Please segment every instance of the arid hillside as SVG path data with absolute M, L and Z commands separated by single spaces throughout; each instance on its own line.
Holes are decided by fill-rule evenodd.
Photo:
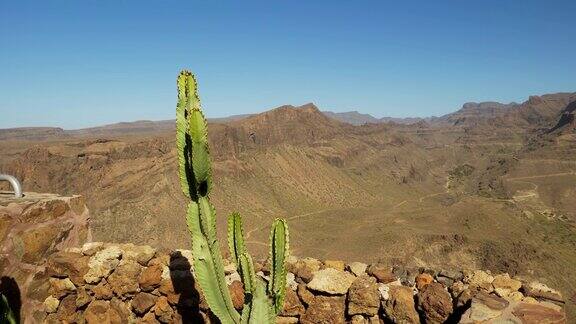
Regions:
M 576 294 L 576 228 L 576 136 L 574 132 L 574 105 L 576 93 L 535 96 L 520 104 L 479 103 L 466 105 L 455 113 L 410 124 L 382 121 L 357 126 L 328 117 L 311 103 L 300 107 L 283 106 L 264 113 L 214 121 L 209 124 L 211 148 L 214 158 L 216 184 L 212 199 L 220 216 L 238 209 L 244 216 L 251 249 L 263 251 L 271 218 L 285 216 L 290 224 L 294 254 L 330 259 L 379 261 L 409 265 L 448 266 L 437 262 L 448 262 L 460 268 L 485 268 L 538 279 L 562 289 L 568 298 Z M 178 185 L 173 127 L 169 121 L 131 123 L 74 131 L 52 129 L 0 130 L 0 171 L 14 174 L 22 180 L 26 191 L 84 195 L 92 214 L 94 240 L 153 244 L 171 248 L 188 246 L 189 239 L 184 222 L 184 201 Z

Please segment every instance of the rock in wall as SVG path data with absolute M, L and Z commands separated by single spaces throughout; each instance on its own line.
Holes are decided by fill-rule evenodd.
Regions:
M 89 220 L 89 212 L 84 203 L 84 199 L 80 196 L 63 197 L 50 194 L 25 193 L 23 198 L 16 199 L 6 194 L 0 193 L 0 273 L 1 277 L 0 291 L 7 296 L 16 312 L 27 322 L 31 321 L 31 314 L 37 310 L 41 310 L 44 299 L 37 294 L 47 282 L 46 278 L 42 277 L 48 257 L 54 253 L 75 246 L 80 246 L 90 239 Z

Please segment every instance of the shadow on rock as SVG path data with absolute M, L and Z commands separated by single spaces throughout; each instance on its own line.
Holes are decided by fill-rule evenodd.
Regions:
M 170 274 L 175 293 L 179 295 L 178 303 L 176 306 L 178 312 L 182 317 L 182 323 L 203 323 L 205 322 L 204 318 L 200 312 L 200 295 L 195 286 L 195 281 L 191 271 L 190 270 L 191 266 L 189 261 L 178 251 L 176 251 L 170 255 L 170 262 L 169 266 L 170 270 Z

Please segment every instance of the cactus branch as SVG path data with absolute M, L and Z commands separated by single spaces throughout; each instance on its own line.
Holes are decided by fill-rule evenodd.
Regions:
M 216 232 L 216 212 L 209 199 L 209 194 L 212 187 L 212 171 L 209 150 L 207 127 L 207 122 L 201 110 L 195 77 L 188 71 L 182 71 L 177 79 L 178 93 L 178 101 L 176 111 L 176 142 L 178 154 L 178 168 L 181 187 L 185 196 L 190 199 L 186 215 L 186 222 L 192 238 L 192 244 L 194 275 L 200 286 L 213 313 L 225 324 L 233 324 L 244 323 L 249 324 L 274 323 L 276 314 L 282 309 L 285 292 L 286 278 L 285 259 L 288 253 L 288 229 L 284 220 L 275 220 L 271 233 L 270 260 L 272 264 L 271 279 L 267 287 L 262 278 L 256 276 L 252 259 L 246 250 L 243 234 L 241 214 L 233 213 L 228 218 L 228 243 L 232 259 L 235 263 L 244 285 L 245 295 L 244 309 L 241 316 L 234 308 L 225 278 L 222 258 Z

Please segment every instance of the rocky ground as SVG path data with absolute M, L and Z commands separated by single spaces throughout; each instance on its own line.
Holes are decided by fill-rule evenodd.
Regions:
M 452 270 L 393 268 L 378 264 L 368 265 L 360 262 L 346 263 L 339 261 L 291 257 L 288 262 L 287 291 L 284 309 L 278 318 L 277 323 L 466 323 L 565 323 L 564 302 L 560 293 L 538 282 L 524 282 L 505 273 L 495 274 L 479 270 L 466 272 Z M 161 323 L 216 322 L 192 276 L 191 255 L 189 250 L 158 251 L 148 246 L 137 246 L 130 244 L 87 243 L 81 248 L 74 248 L 54 254 L 48 259 L 44 282 L 39 288 L 45 295 L 44 309 L 34 313 L 34 321 L 52 323 Z M 229 263 L 226 267 L 226 277 L 235 307 L 240 311 L 244 301 L 243 287 L 234 265 Z M 266 261 L 256 263 L 258 274 L 265 279 L 269 273 Z

